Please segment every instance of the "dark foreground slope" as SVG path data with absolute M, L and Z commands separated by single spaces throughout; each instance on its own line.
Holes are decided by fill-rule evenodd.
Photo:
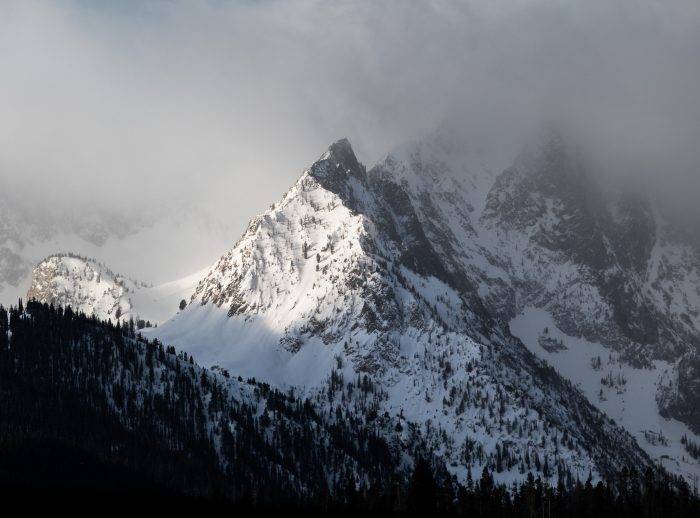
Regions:
M 376 486 L 385 485 L 400 465 L 388 444 L 361 424 L 326 421 L 310 404 L 257 383 L 235 380 L 196 366 L 191 359 L 157 343 L 143 341 L 129 329 L 121 329 L 72 312 L 30 302 L 26 309 L 0 310 L 0 483 L 5 487 L 26 488 L 109 489 L 160 491 L 191 496 L 281 504 L 296 504 L 320 502 L 354 476 Z
M 345 415 L 339 406 L 332 412 L 250 380 L 245 381 L 197 367 L 191 359 L 157 343 L 144 341 L 129 328 L 116 327 L 72 312 L 30 302 L 26 308 L 0 309 L 0 496 L 5 504 L 15 500 L 31 505 L 30 497 L 40 493 L 44 502 L 66 504 L 77 510 L 89 504 L 128 506 L 151 504 L 161 510 L 224 507 L 241 512 L 266 507 L 283 508 L 286 514 L 357 513 L 445 514 L 467 516 L 697 516 L 698 506 L 685 487 L 650 470 L 642 476 L 628 469 L 606 484 L 577 483 L 553 488 L 532 477 L 519 487 L 499 487 L 487 471 L 463 487 L 447 476 L 418 439 L 412 450 L 402 449 L 380 433 L 376 425 Z

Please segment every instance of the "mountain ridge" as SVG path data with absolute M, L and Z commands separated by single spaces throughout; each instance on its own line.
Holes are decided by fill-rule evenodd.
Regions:
M 159 328 L 156 335 L 167 342 L 209 344 L 189 349 L 196 357 L 223 364 L 234 371 L 299 387 L 318 397 L 323 394 L 326 378 L 341 364 L 344 377 L 367 373 L 390 393 L 381 407 L 392 415 L 405 415 L 423 429 L 431 430 L 434 419 L 453 441 L 467 440 L 467 459 L 476 456 L 480 464 L 494 462 L 504 440 L 509 441 L 518 461 L 496 476 L 520 478 L 525 471 L 525 459 L 533 450 L 526 439 L 485 417 L 477 405 L 482 396 L 499 400 L 510 423 L 523 419 L 542 432 L 551 425 L 559 436 L 574 434 L 577 447 L 567 453 L 550 450 L 544 439 L 540 455 L 569 458 L 581 478 L 585 471 L 610 470 L 609 461 L 622 454 L 646 464 L 650 462 L 629 437 L 595 417 L 597 411 L 536 360 L 504 328 L 496 326 L 484 310 L 474 285 L 459 277 L 459 263 L 436 253 L 407 192 L 378 169 L 367 171 L 350 152 L 349 144 L 342 140 L 331 146 L 269 211 L 253 219 L 244 235 L 199 284 L 186 310 Z M 445 449 L 445 459 L 463 477 L 466 472 L 457 451 L 463 444 Z M 593 428 L 608 436 L 607 444 L 618 444 L 618 451 L 596 452 Z M 576 415 L 556 402 L 552 382 L 572 400 Z M 569 425 L 575 418 L 591 422 L 586 428 L 572 431 Z M 478 397 L 469 387 L 475 383 L 487 391 Z M 515 402 L 524 397 L 534 410 L 526 410 Z M 501 437 L 487 447 L 484 438 Z M 235 335 L 238 344 L 225 345 Z M 548 410 L 546 401 L 557 410 Z
M 693 382 L 697 379 L 693 352 L 692 279 L 698 276 L 692 249 L 665 227 L 650 201 L 634 197 L 608 198 L 588 174 L 589 163 L 556 132 L 522 153 L 498 176 L 463 146 L 442 142 L 439 134 L 400 148 L 369 169 L 359 162 L 346 138 L 335 142 L 268 211 L 252 219 L 242 237 L 203 275 L 192 291 L 186 308 L 149 333 L 185 349 L 206 365 L 217 365 L 328 401 L 332 379 L 367 375 L 386 392 L 377 410 L 407 418 L 441 448 L 446 464 L 461 478 L 476 465 L 494 467 L 506 448 L 510 461 L 495 476 L 505 481 L 525 478 L 533 455 L 558 459 L 559 470 L 603 474 L 633 458 L 645 465 L 652 462 L 647 453 L 672 472 L 694 479 L 700 469 L 681 443 L 682 436 L 698 437 L 671 416 L 695 427 Z M 629 418 L 630 394 L 622 382 L 627 376 L 644 384 L 645 414 L 638 419 Z M 550 435 L 576 437 L 568 453 L 549 446 Z M 536 331 L 525 330 L 518 322 L 522 315 L 535 315 Z M 608 412 L 627 432 L 607 421 L 598 411 Z M 545 360 L 567 376 L 568 382 L 546 366 Z M 540 345 L 548 340 L 557 342 L 551 353 Z M 536 436 L 542 447 L 523 439 Z M 567 352 L 567 343 L 577 343 L 577 350 Z M 595 355 L 611 355 L 607 364 Z M 566 362 L 578 362 L 573 371 Z

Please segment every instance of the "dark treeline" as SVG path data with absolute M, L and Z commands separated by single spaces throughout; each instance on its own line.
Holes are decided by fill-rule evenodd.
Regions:
M 113 476 L 134 486 L 162 488 L 191 496 L 290 505 L 311 500 L 326 501 L 337 486 L 343 485 L 353 475 L 375 486 L 384 485 L 400 462 L 385 440 L 360 423 L 328 422 L 309 403 L 260 383 L 232 380 L 197 366 L 191 357 L 156 342 L 142 339 L 130 324 L 122 327 L 32 301 L 23 308 L 0 309 L 0 484 L 21 487 L 40 483 L 47 487 L 70 485 L 74 478 L 96 489 L 111 488 Z M 51 471 L 54 465 L 66 466 L 64 462 L 44 462 L 45 457 L 30 452 L 56 450 L 87 453 L 90 465 L 102 464 L 109 475 L 104 482 L 101 477 Z M 36 473 L 46 473 L 44 479 L 36 480 Z M 54 452 L 60 459 L 70 456 Z
M 700 517 L 700 502 L 690 494 L 686 485 L 654 473 L 651 469 L 640 475 L 633 470 L 623 469 L 615 479 L 606 483 L 578 482 L 571 488 L 551 486 L 530 474 L 524 483 L 509 488 L 494 483 L 492 475 L 485 470 L 478 481 L 468 481 L 467 485 L 438 484 L 428 463 L 419 460 L 416 464 L 407 492 L 409 514 L 435 514 L 449 516 L 521 518 L 550 517 L 594 518 L 603 517 L 629 518 L 645 517 Z
M 403 452 L 368 422 L 316 408 L 310 403 L 251 380 L 236 379 L 198 367 L 189 356 L 139 336 L 132 325 L 120 326 L 51 306 L 33 302 L 8 309 L 0 308 L 0 485 L 3 501 L 36 492 L 71 498 L 156 503 L 161 509 L 191 505 L 235 507 L 238 511 L 274 507 L 293 513 L 303 509 L 305 513 L 423 514 L 490 517 L 683 517 L 700 516 L 700 507 L 685 485 L 651 470 L 641 474 L 626 469 L 608 483 L 577 482 L 572 486 L 553 487 L 532 476 L 523 484 L 511 487 L 496 484 L 487 470 L 460 486 L 434 458 L 418 449 L 410 452 L 419 459 L 412 468 L 402 460 Z

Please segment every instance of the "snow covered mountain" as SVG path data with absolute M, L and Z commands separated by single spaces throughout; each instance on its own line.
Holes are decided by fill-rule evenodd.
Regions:
M 150 320 L 165 323 L 148 332 L 193 354 L 198 361 L 299 391 L 323 405 L 341 404 L 346 410 L 367 416 L 367 407 L 358 408 L 345 383 L 373 387 L 375 400 L 369 415 L 385 415 L 426 438 L 458 477 L 488 465 L 502 481 L 521 479 L 531 470 L 553 477 L 605 476 L 621 465 L 658 463 L 695 484 L 700 473 L 697 446 L 699 438 L 700 253 L 689 232 L 665 216 L 663 208 L 645 196 L 601 188 L 586 157 L 556 132 L 549 132 L 521 152 L 505 170 L 442 131 L 422 140 L 402 146 L 368 171 L 358 162 L 347 140 L 336 142 L 269 210 L 253 219 L 240 240 L 209 269 L 165 287 L 138 289 L 126 297 L 140 315 L 160 313 Z M 176 313 L 180 297 L 190 302 L 184 311 Z M 61 304 L 78 305 L 82 301 L 68 297 Z
M 98 261 L 73 254 L 56 254 L 45 259 L 33 268 L 31 282 L 26 299 L 63 307 L 69 306 L 74 310 L 104 320 L 127 322 L 131 319 L 140 327 L 157 325 L 176 313 L 182 300 L 188 297 L 205 272 L 196 273 L 179 280 L 154 286 L 114 273 L 106 266 Z
M 663 208 L 645 196 L 605 192 L 591 174 L 590 165 L 558 134 L 553 134 L 537 148 L 525 150 L 495 182 L 487 197 L 481 220 L 481 241 L 487 244 L 501 272 L 498 281 L 484 275 L 485 282 L 492 286 L 487 296 L 488 304 L 501 318 L 513 321 L 512 330 L 532 350 L 584 390 L 590 400 L 633 433 L 643 447 L 671 471 L 684 474 L 697 483 L 700 467 L 682 442 L 686 436 L 697 442 L 700 424 L 696 387 L 700 376 L 696 361 L 700 339 L 700 276 L 700 252 L 689 237 L 665 218 Z M 558 337 L 566 349 L 553 353 L 541 345 L 545 334 Z
M 651 461 L 630 436 L 595 409 L 580 392 L 535 358 L 487 308 L 463 243 L 476 235 L 474 214 L 478 209 L 467 184 L 447 175 L 447 167 L 411 153 L 408 164 L 393 155 L 369 172 L 359 163 L 346 139 L 332 146 L 269 211 L 253 219 L 243 237 L 211 269 L 196 288 L 187 308 L 154 331 L 159 338 L 182 347 L 206 364 L 220 364 L 236 373 L 303 391 L 317 401 L 349 401 L 344 380 L 366 379 L 379 389 L 376 413 L 398 417 L 404 429 L 419 429 L 454 473 L 464 480 L 468 472 L 491 466 L 500 480 L 522 479 L 530 470 L 561 480 L 607 475 L 623 465 L 651 465 Z M 475 171 L 474 182 L 488 172 Z

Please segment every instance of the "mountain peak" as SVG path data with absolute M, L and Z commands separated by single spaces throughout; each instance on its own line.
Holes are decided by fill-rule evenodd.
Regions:
M 362 183 L 366 183 L 366 169 L 358 160 L 348 140 L 344 138 L 332 143 L 327 150 L 307 171 L 309 175 L 316 179 L 323 188 L 329 191 L 340 195 L 345 198 L 352 198 L 352 189 L 347 182 L 352 178 Z
M 348 175 L 363 177 L 366 168 L 359 162 L 348 139 L 342 138 L 329 146 L 327 150 L 310 168 L 310 174 L 318 179 L 326 179 L 339 178 Z
M 330 145 L 328 149 L 329 152 L 337 155 L 346 154 L 352 154 L 354 157 L 354 153 L 351 144 L 347 138 L 343 137 Z
M 110 318 L 117 320 L 131 316 L 132 308 L 131 295 L 144 284 L 115 273 L 98 261 L 74 254 L 55 254 L 39 262 L 32 272 L 32 280 L 26 299 L 61 306 L 71 306 L 74 310 L 106 320 Z

